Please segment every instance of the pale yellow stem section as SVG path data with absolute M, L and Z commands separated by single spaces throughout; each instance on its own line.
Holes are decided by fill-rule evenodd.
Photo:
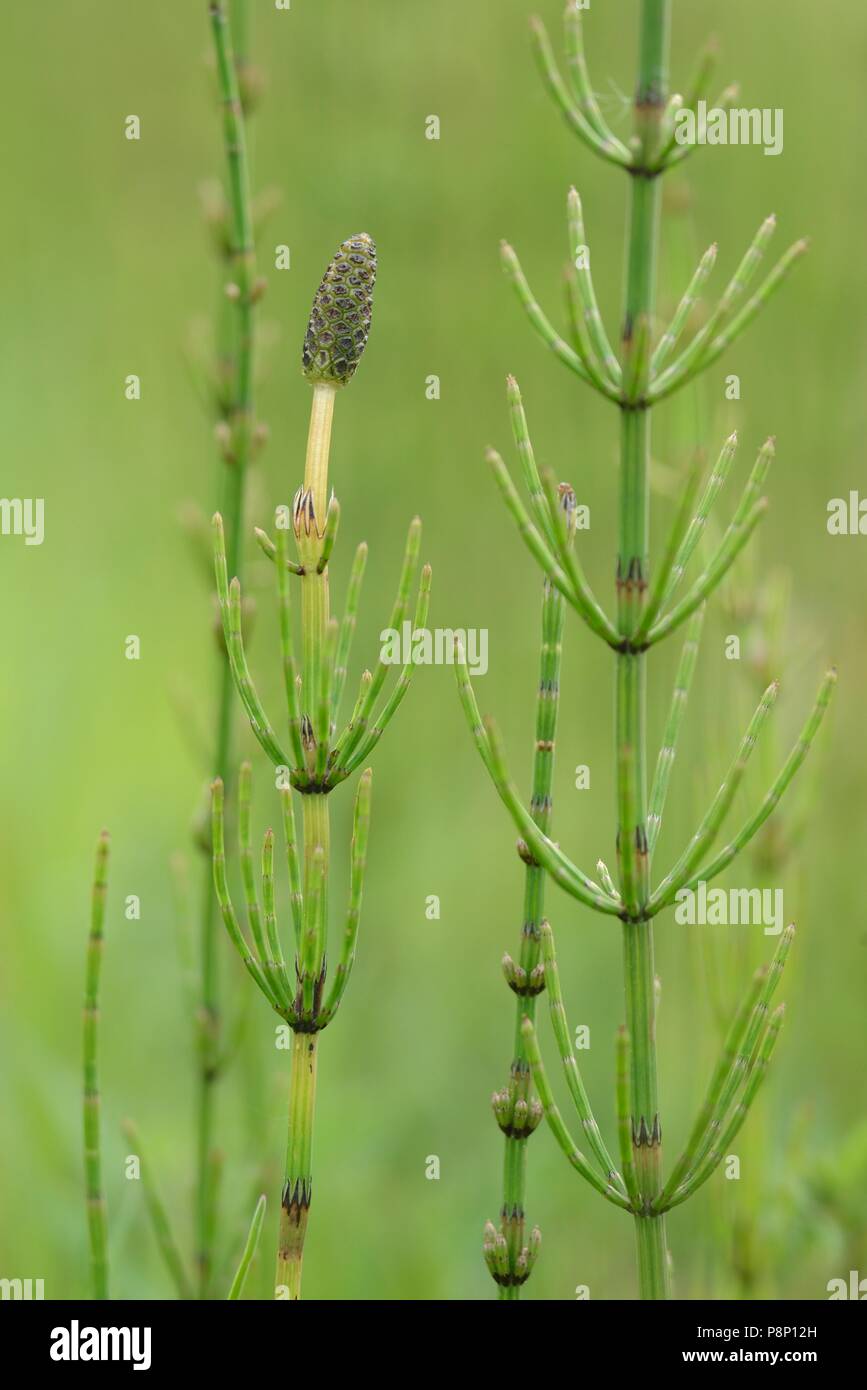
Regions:
M 307 445 L 304 486 L 312 492 L 316 526 L 320 533 L 324 527 L 328 500 L 328 468 L 334 403 L 337 387 L 330 383 L 317 383 L 314 387 Z

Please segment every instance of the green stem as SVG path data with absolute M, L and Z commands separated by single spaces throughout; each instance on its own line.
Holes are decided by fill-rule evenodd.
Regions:
M 503 1202 L 501 1213 L 501 1230 L 507 1241 L 510 1273 L 514 1274 L 518 1258 L 524 1246 L 526 1180 L 528 1131 L 515 1135 L 506 1134 L 504 1139 Z M 540 929 L 544 900 L 544 871 L 536 864 L 526 869 L 521 940 L 520 963 L 524 979 L 529 980 L 540 959 Z M 536 996 L 517 996 L 515 1014 L 515 1030 L 511 1076 L 516 1096 L 529 1089 L 530 1066 L 522 1028 L 524 1018 L 535 1019 Z M 537 755 L 534 761 L 534 792 L 546 775 L 539 766 L 542 761 L 548 764 L 547 779 L 549 788 L 553 749 L 544 761 Z M 521 1285 L 514 1283 L 498 1285 L 499 1299 L 513 1301 L 520 1299 Z M 550 586 L 546 584 L 546 594 L 551 595 Z M 546 813 L 545 822 L 551 818 Z
M 300 1301 L 303 1251 L 312 1192 L 312 1140 L 316 1086 L 318 1034 L 294 1032 L 291 1059 L 289 1122 L 284 1186 L 282 1196 L 276 1275 L 277 1296 L 293 1301 Z
M 661 1140 L 658 1107 L 653 929 L 643 916 L 648 896 L 646 725 L 646 653 L 627 649 L 618 652 L 616 683 L 616 725 L 618 780 L 618 848 L 625 919 L 623 931 L 627 1027 L 631 1042 L 630 1094 L 634 1164 L 643 1207 L 635 1216 L 641 1298 L 661 1299 L 670 1293 L 664 1224 L 648 1212 L 661 1187 Z M 630 372 L 630 360 L 639 352 L 654 314 L 661 192 L 659 180 L 636 172 L 631 180 L 623 336 L 624 380 L 632 384 L 621 414 L 621 474 L 618 571 L 618 623 L 621 639 L 628 639 L 639 626 L 646 601 L 649 572 L 649 498 L 650 414 L 645 405 L 650 362 L 638 361 Z M 666 100 L 670 0 L 642 0 L 640 57 L 634 128 L 641 148 L 636 161 L 638 168 L 651 168 Z
M 97 845 L 92 892 L 91 919 L 87 950 L 83 1022 L 83 1119 L 86 1207 L 90 1249 L 91 1278 L 94 1298 L 101 1301 L 108 1298 L 107 1220 L 105 1199 L 102 1187 L 102 1163 L 98 1063 L 100 978 L 102 965 L 109 840 L 107 832 L 102 832 Z
M 212 0 L 209 9 L 215 50 L 224 135 L 230 215 L 230 262 L 235 288 L 233 323 L 227 316 L 227 340 L 219 355 L 231 364 L 232 389 L 225 420 L 230 432 L 223 488 L 222 512 L 226 530 L 227 564 L 230 577 L 241 577 L 244 489 L 252 435 L 253 393 L 253 286 L 255 275 L 255 252 L 244 119 L 230 25 L 223 0 Z M 196 1209 L 196 1260 L 200 1298 L 208 1295 L 212 1273 L 214 1228 L 216 1223 L 213 1153 L 215 1117 L 215 1089 L 218 1076 L 221 1025 L 217 944 L 217 914 L 212 882 L 211 862 L 205 864 L 200 935 L 201 981 L 200 986 Z M 232 750 L 233 676 L 227 659 L 221 665 L 213 772 L 227 782 Z M 242 21 L 245 5 L 236 6 Z
M 510 1273 L 514 1270 L 524 1245 L 525 1216 L 524 1203 L 527 1161 L 527 1136 L 517 1138 L 506 1136 L 505 1143 L 503 1173 L 503 1208 L 501 1214 L 501 1230 L 506 1239 L 508 1252 L 508 1262 Z M 503 1301 L 516 1301 L 520 1299 L 521 1285 L 511 1282 L 498 1285 L 499 1298 Z M 516 1045 L 516 1064 L 519 1059 L 519 1051 L 524 1052 L 522 1038 L 520 1044 Z M 525 1058 L 522 1065 L 527 1066 Z M 520 1036 L 520 1023 L 518 1030 Z
M 330 818 L 327 794 L 309 791 L 302 796 L 303 840 L 303 881 L 301 933 L 297 964 L 299 1025 L 293 1036 L 290 1087 L 289 1127 L 276 1274 L 277 1295 L 296 1302 L 301 1296 L 301 1273 L 312 1186 L 312 1152 L 319 1017 L 325 976 L 327 925 L 327 891 L 330 849 Z M 325 662 L 336 659 L 336 642 L 329 642 L 329 593 L 327 564 L 319 571 L 324 548 L 329 455 L 335 388 L 328 383 L 315 385 L 307 444 L 303 495 L 309 505 L 296 516 L 296 534 L 303 574 L 300 580 L 303 664 L 302 691 L 302 741 L 309 773 L 324 766 L 330 738 L 330 700 L 321 701 L 322 689 L 331 681 L 323 676 Z
M 558 710 L 564 606 L 561 595 L 546 577 L 543 587 L 540 661 L 536 711 L 531 814 L 541 832 L 548 835 L 551 823 L 553 771 Z M 528 1141 L 533 1129 L 516 1127 L 505 1135 L 501 1230 L 507 1241 L 509 1282 L 498 1282 L 500 1300 L 516 1301 L 520 1298 L 519 1261 L 525 1246 L 525 1199 Z M 544 868 L 528 857 L 525 879 L 518 979 L 526 991 L 532 990 L 540 964 L 545 887 Z M 527 991 L 516 997 L 515 1034 L 511 1069 L 512 1115 L 514 1121 L 514 1104 L 520 1100 L 526 1105 L 531 1070 L 523 1024 L 535 1018 L 537 995 Z M 518 433 L 525 447 L 532 481 L 539 483 L 524 420 Z

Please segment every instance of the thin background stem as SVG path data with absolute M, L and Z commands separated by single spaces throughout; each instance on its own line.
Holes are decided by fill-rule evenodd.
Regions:
M 99 1078 L 98 1074 L 99 1006 L 109 846 L 109 835 L 103 830 L 97 844 L 92 891 L 90 932 L 88 939 L 83 1018 L 83 1124 L 87 1219 L 90 1247 L 91 1278 L 94 1298 L 100 1300 L 108 1299 L 108 1266 L 106 1205 L 102 1185 L 102 1165 Z
M 244 114 L 230 24 L 224 0 L 211 0 L 209 7 L 222 112 L 230 222 L 230 259 L 235 289 L 232 296 L 233 314 L 224 316 L 226 339 L 220 350 L 221 362 L 231 363 L 231 397 L 226 414 L 230 442 L 224 471 L 222 510 L 225 526 L 229 576 L 242 576 L 244 488 L 252 438 L 253 406 L 253 287 L 255 275 L 254 235 Z M 212 884 L 212 867 L 207 862 L 203 887 L 200 932 L 200 1031 L 198 1097 L 196 1203 L 196 1261 L 200 1297 L 208 1296 L 212 1271 L 217 1196 L 214 1186 L 215 1087 L 220 1071 L 221 1014 L 217 943 L 217 916 Z M 213 769 L 226 782 L 232 758 L 234 691 L 230 664 L 224 657 L 221 664 Z M 234 17 L 246 41 L 247 0 L 236 0 Z

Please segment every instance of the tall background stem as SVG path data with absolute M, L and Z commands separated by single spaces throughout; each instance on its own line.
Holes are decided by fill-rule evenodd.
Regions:
M 642 151 L 631 180 L 623 332 L 623 364 L 634 362 L 629 397 L 621 411 L 621 481 L 617 580 L 619 629 L 624 648 L 617 655 L 616 714 L 618 809 L 618 848 L 625 913 L 623 948 L 626 1006 L 632 1058 L 630 1083 L 634 1159 L 644 1208 L 635 1216 L 641 1297 L 649 1299 L 668 1298 L 670 1278 L 663 1217 L 646 1214 L 661 1188 L 662 1159 L 657 1076 L 655 974 L 652 923 L 644 918 L 648 892 L 646 738 L 646 654 L 628 647 L 645 605 L 649 572 L 649 511 L 650 413 L 645 401 L 649 369 L 647 345 L 654 312 L 661 195 L 659 178 L 645 175 L 658 145 L 660 123 L 666 99 L 671 0 L 643 0 L 641 11 L 640 59 L 635 104 L 635 134 Z
M 226 371 L 231 390 L 224 422 L 228 427 L 222 504 L 229 575 L 241 578 L 244 492 L 252 435 L 253 397 L 253 287 L 255 276 L 255 252 L 245 125 L 236 60 L 227 10 L 222 0 L 212 0 L 209 10 L 213 34 L 227 167 L 233 314 L 223 316 L 225 341 L 220 345 L 221 369 Z M 216 1207 L 214 1137 L 216 1083 L 220 1075 L 221 1017 L 217 941 L 217 919 L 210 860 L 204 870 L 200 931 L 200 1026 L 196 1198 L 196 1260 L 200 1298 L 208 1295 L 212 1270 Z M 234 692 L 229 662 L 222 658 L 213 765 L 216 774 L 227 783 L 232 751 Z M 240 34 L 246 35 L 246 0 L 237 0 L 232 16 Z
M 108 1241 L 106 1204 L 103 1190 L 99 1074 L 99 1012 L 108 862 L 108 834 L 102 832 L 97 847 L 92 891 L 91 920 L 87 951 L 83 1021 L 83 1124 L 87 1219 L 90 1247 L 91 1278 L 93 1297 L 98 1300 L 108 1299 Z

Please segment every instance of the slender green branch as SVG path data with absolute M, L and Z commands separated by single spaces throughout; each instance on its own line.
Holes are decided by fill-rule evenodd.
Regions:
M 507 379 L 507 399 L 513 435 L 532 511 L 545 542 L 553 555 L 557 549 L 557 540 L 552 517 L 537 465 L 519 385 L 511 374 Z
M 794 266 L 809 251 L 809 241 L 803 238 L 791 246 L 769 275 L 759 290 L 723 330 L 714 339 L 707 348 L 702 359 L 702 370 L 706 370 L 715 363 L 728 347 L 742 335 L 758 315 L 771 297 L 783 283 Z
M 716 1153 L 715 1140 L 725 1133 L 724 1124 L 739 1091 L 743 1090 L 741 1105 L 734 1113 L 740 1127 L 754 1092 L 750 1093 L 749 1084 L 756 1061 L 762 1056 L 761 1046 L 770 1004 L 780 981 L 794 935 L 794 928 L 790 925 L 783 934 L 770 966 L 757 973 L 747 994 L 730 1027 L 703 1106 L 683 1153 L 658 1200 L 659 1210 L 675 1203 L 675 1198 L 703 1169 L 708 1156 Z
M 507 394 L 514 433 L 532 509 L 539 525 L 534 525 L 500 455 L 493 449 L 487 449 L 486 457 L 492 468 L 497 486 L 525 544 L 552 584 L 571 604 L 596 634 L 611 645 L 616 645 L 619 635 L 593 594 L 574 549 L 575 495 L 568 483 L 557 486 L 549 469 L 541 474 L 537 468 L 517 381 L 511 376 L 507 380 Z
M 326 515 L 321 551 L 317 564 L 317 569 L 319 573 L 323 572 L 327 566 L 336 541 L 339 526 L 340 508 L 336 497 L 332 494 L 329 500 Z
M 270 932 L 263 932 L 253 860 L 251 825 L 251 765 L 246 761 L 241 767 L 238 782 L 238 829 L 240 866 L 249 932 L 253 940 L 256 954 L 270 988 L 270 996 L 279 1002 L 282 1008 L 288 1007 L 291 999 L 286 972 L 281 953 L 270 944 Z M 226 899 L 229 892 L 221 876 L 220 881 Z
M 534 1080 L 549 1127 L 562 1150 L 571 1164 L 592 1187 L 609 1201 L 625 1210 L 630 1210 L 628 1199 L 615 1187 L 597 1174 L 575 1143 L 564 1122 L 554 1099 L 541 1056 L 534 1026 L 527 1017 L 523 1024 L 524 1041 Z
M 523 805 L 506 769 L 502 748 L 493 720 L 482 720 L 475 697 L 462 644 L 456 641 L 454 660 L 459 695 L 466 718 L 481 758 L 496 788 L 524 839 L 519 849 L 526 862 L 545 868 L 550 875 L 567 893 L 603 914 L 620 915 L 621 904 L 575 866 L 546 835 Z
M 787 760 L 755 814 L 750 818 L 730 843 L 722 849 L 712 862 L 696 872 L 683 886 L 693 888 L 700 881 L 709 882 L 723 871 L 760 830 L 775 808 L 807 756 L 827 711 L 837 680 L 836 670 L 832 668 L 825 676 L 812 711 Z
M 273 862 L 274 858 L 274 838 L 273 831 L 268 829 L 264 837 L 261 859 L 262 889 L 265 935 L 267 945 L 269 964 L 273 967 L 274 976 L 278 982 L 281 1001 L 286 1009 L 291 1008 L 291 993 L 288 974 L 277 925 Z
M 533 524 L 502 458 L 495 449 L 487 449 L 486 457 L 504 501 L 517 526 L 520 535 L 534 559 L 555 587 L 570 601 L 574 601 L 575 597 L 567 575 L 559 566 L 540 533 Z
M 83 1016 L 83 1133 L 86 1209 L 90 1251 L 90 1272 L 93 1297 L 98 1300 L 108 1299 L 108 1245 L 106 1203 L 103 1188 L 99 1077 L 99 1010 L 109 849 L 109 835 L 104 830 L 98 839 L 92 885 L 90 926 L 87 948 Z
M 716 836 L 740 785 L 762 729 L 776 699 L 780 687 L 774 681 L 766 690 L 751 720 L 736 756 L 711 804 L 686 848 L 671 870 L 652 894 L 647 904 L 647 911 L 652 914 L 659 911 L 661 906 L 673 899 L 689 879 L 698 862 Z
M 178 1296 L 182 1300 L 191 1300 L 195 1296 L 193 1286 L 187 1274 L 180 1248 L 172 1230 L 171 1223 L 150 1169 L 149 1163 L 143 1150 L 139 1131 L 133 1121 L 127 1119 L 122 1126 L 124 1134 L 133 1148 L 139 1162 L 140 1176 L 145 1202 L 155 1239 Z
M 533 296 L 513 248 L 505 240 L 501 245 L 501 260 L 504 270 L 514 289 L 532 325 L 542 340 L 558 358 L 580 378 L 593 386 L 593 380 L 581 357 L 554 328 Z M 616 399 L 616 393 L 611 389 L 611 397 Z
M 301 883 L 301 873 L 293 803 L 291 788 L 283 787 L 280 791 L 286 858 L 290 892 L 290 905 L 297 950 L 300 946 L 303 916 L 303 897 Z
M 702 605 L 694 614 L 690 622 L 677 670 L 670 708 L 649 797 L 647 830 L 648 854 L 652 858 L 661 828 L 666 799 L 680 734 L 696 664 L 705 610 Z
M 576 1059 L 564 1007 L 552 931 L 549 923 L 543 922 L 541 928 L 542 945 L 545 968 L 545 983 L 548 994 L 550 1016 L 568 1087 L 588 1143 L 605 1177 L 610 1185 L 625 1192 L 624 1180 L 617 1170 L 605 1144 L 592 1110 Z
M 761 227 L 722 298 L 704 326 L 694 337 L 679 359 L 654 379 L 648 393 L 649 400 L 653 405 L 666 398 L 701 372 L 707 370 L 719 357 L 749 326 L 774 293 L 781 285 L 794 265 L 808 249 L 809 244 L 805 239 L 795 243 L 778 262 L 758 291 L 738 313 L 733 312 L 753 276 L 775 227 L 775 219 L 769 218 Z
M 753 533 L 766 514 L 768 507 L 767 499 L 761 498 L 742 522 L 732 523 L 717 551 L 691 590 L 679 604 L 656 623 L 646 636 L 648 645 L 656 644 L 688 620 L 693 614 L 719 586 L 751 538 Z
M 669 1203 L 669 1209 L 688 1199 L 711 1177 L 732 1145 L 749 1113 L 765 1077 L 777 1042 L 784 1018 L 785 1006 L 781 1004 L 774 1012 L 755 1056 L 751 1061 L 741 1100 L 734 1107 L 726 1127 L 699 1167 L 674 1194 Z
M 615 885 L 609 870 L 604 861 L 600 859 L 597 862 L 597 871 L 600 877 L 600 881 L 605 891 L 616 901 L 620 901 L 620 895 Z
M 762 223 L 748 249 L 707 321 L 695 335 L 679 359 L 654 384 L 656 392 L 664 393 L 671 384 L 687 379 L 694 371 L 701 368 L 705 350 L 745 293 L 753 278 L 776 228 L 776 218 L 772 215 Z
M 695 111 L 700 100 L 706 97 L 709 91 L 710 83 L 717 66 L 719 54 L 718 42 L 712 36 L 698 55 L 694 71 L 686 88 L 679 109 Z M 669 165 L 670 156 L 677 148 L 677 131 L 676 122 L 672 120 L 671 129 L 661 148 L 658 160 L 659 167 L 664 168 Z M 734 89 L 729 89 L 733 100 Z M 722 100 L 726 99 L 725 93 Z
M 304 752 L 301 737 L 301 716 L 298 673 L 292 629 L 292 615 L 289 562 L 287 556 L 288 538 L 286 528 L 277 526 L 277 589 L 282 665 L 291 746 L 296 766 L 301 767 L 304 763 Z
M 224 787 L 221 779 L 216 779 L 211 787 L 212 805 L 212 869 L 216 895 L 227 932 L 246 969 L 266 999 L 278 1013 L 283 1013 L 284 1005 L 281 996 L 268 979 L 262 962 L 256 959 L 249 948 L 239 925 L 229 891 L 226 870 L 224 830 Z
M 273 542 L 266 532 L 260 528 L 254 527 L 254 536 L 262 551 L 275 565 L 281 565 L 291 574 L 298 576 L 303 575 L 303 567 L 285 556 L 280 556 L 278 545 Z M 278 525 L 277 529 L 278 539 L 283 528 Z
M 717 259 L 718 249 L 717 244 L 712 244 L 704 254 L 677 308 L 670 324 L 662 335 L 653 353 L 651 360 L 651 375 L 655 377 L 661 374 L 662 370 L 678 343 L 701 296 L 701 292 L 713 269 Z
M 660 562 L 655 571 L 644 611 L 632 639 L 634 645 L 639 645 L 644 641 L 664 603 L 664 598 L 679 555 L 693 519 L 693 508 L 701 480 L 704 458 L 700 450 L 696 452 L 680 491 L 680 500 Z
M 368 758 L 408 692 L 415 669 L 416 660 L 410 645 L 410 651 L 402 668 L 400 676 L 384 706 L 367 735 L 351 756 L 345 753 L 340 766 L 350 773 Z M 429 606 L 431 582 L 431 567 L 425 564 L 421 573 L 412 633 L 423 633 L 426 625 Z
M 569 239 L 570 268 L 574 271 L 583 313 L 583 320 L 579 320 L 579 333 L 583 322 L 582 343 L 582 355 L 595 384 L 602 393 L 614 400 L 622 379 L 622 368 L 612 348 L 605 330 L 598 304 L 592 276 L 589 248 L 586 244 L 583 208 L 578 191 L 574 187 L 569 190 L 567 202 L 567 220 Z
M 702 113 L 698 122 L 697 138 L 694 143 L 677 144 L 677 124 L 672 122 L 673 129 L 666 139 L 656 162 L 656 167 L 660 172 L 676 168 L 683 161 L 691 156 L 695 149 L 706 143 L 708 130 L 707 113 Z M 728 113 L 740 96 L 740 85 L 735 82 L 728 85 L 721 91 L 712 103 L 710 109 Z
M 676 556 L 663 597 L 663 603 L 667 602 L 682 579 L 688 563 L 704 535 L 708 518 L 728 474 L 737 449 L 738 438 L 736 431 L 726 441 L 708 480 L 697 509 Z
M 546 30 L 539 19 L 535 18 L 530 22 L 533 44 L 543 82 L 562 112 L 568 124 L 591 149 L 601 157 L 621 167 L 629 167 L 629 154 L 621 142 L 609 133 L 601 133 L 573 102 L 557 66 Z
M 216 588 L 222 617 L 227 650 L 234 681 L 247 713 L 252 731 L 265 752 L 276 765 L 289 765 L 290 759 L 277 742 L 276 735 L 260 701 L 247 664 L 242 628 L 242 613 L 240 584 L 236 576 L 229 584 L 224 530 L 222 518 L 218 512 L 213 519 Z
M 554 540 L 558 555 L 570 581 L 571 593 L 567 596 L 572 605 L 594 633 L 611 646 L 619 646 L 618 631 L 598 602 L 585 575 L 574 540 L 576 498 L 573 490 L 566 484 L 556 485 L 551 469 L 542 469 L 542 482 L 548 506 Z
M 565 43 L 569 77 L 572 83 L 581 113 L 606 147 L 616 151 L 624 163 L 628 163 L 630 158 L 629 150 L 617 138 L 604 119 L 591 84 L 584 51 L 583 26 L 583 6 L 573 0 L 569 0 L 564 15 Z
M 257 1250 L 264 1221 L 267 1203 L 266 1197 L 263 1193 L 258 1199 L 242 1254 L 227 1297 L 229 1301 L 241 1299 L 247 1276 Z
M 357 547 L 350 575 L 344 614 L 341 622 L 340 633 L 335 661 L 332 708 L 332 721 L 337 722 L 348 672 L 348 667 L 356 626 L 361 591 L 367 558 L 368 548 L 366 542 L 361 542 Z
M 377 700 L 391 668 L 381 649 L 375 670 L 367 682 L 362 678 L 362 697 L 348 724 L 336 742 L 332 754 L 333 765 L 345 766 L 364 736 Z M 386 626 L 389 631 L 402 632 L 404 622 L 408 619 L 410 598 L 419 562 L 422 529 L 420 520 L 417 516 L 410 524 L 395 600 Z
M 483 726 L 485 732 L 492 776 L 497 790 L 524 839 L 528 852 L 545 867 L 558 884 L 579 901 L 603 914 L 620 915 L 620 904 L 609 897 L 599 886 L 572 863 L 553 842 L 544 835 L 522 803 L 506 768 L 502 745 L 494 721 L 486 719 Z M 466 660 L 460 652 L 457 664 L 460 675 Z
M 368 767 L 360 777 L 356 796 L 351 847 L 350 886 L 349 902 L 341 951 L 333 982 L 321 1014 L 321 1023 L 324 1027 L 336 1015 L 347 986 L 355 959 L 360 919 L 367 854 L 370 814 L 372 772 Z

